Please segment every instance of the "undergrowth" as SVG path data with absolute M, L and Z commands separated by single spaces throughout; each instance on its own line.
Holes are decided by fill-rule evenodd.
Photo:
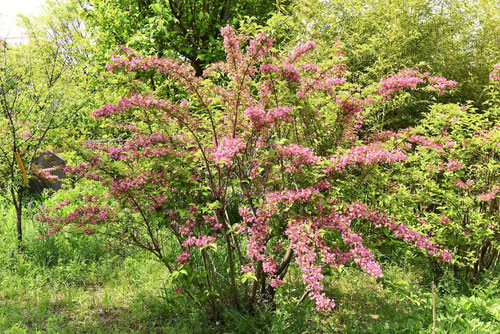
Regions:
M 436 280 L 436 333 L 500 333 L 500 283 L 498 277 L 487 277 L 475 287 L 456 281 L 450 273 L 436 278 L 421 263 L 403 260 L 399 265 L 384 262 L 385 277 L 378 281 L 351 267 L 342 267 L 325 282 L 326 292 L 337 300 L 334 312 L 318 313 L 309 299 L 301 299 L 304 290 L 297 268 L 291 268 L 285 279 L 291 283 L 278 290 L 275 307 L 261 308 L 251 315 L 231 309 L 224 310 L 218 319 L 210 318 L 183 296 L 175 294 L 167 270 L 148 255 L 141 253 L 130 253 L 116 246 L 110 247 L 103 239 L 81 235 L 60 235 L 43 239 L 36 238 L 43 231 L 27 218 L 24 251 L 17 251 L 13 221 L 10 212 L 3 212 L 3 222 L 0 226 L 1 247 L 0 252 L 0 332 L 13 333 L 258 333 L 432 333 L 432 304 L 431 281 Z

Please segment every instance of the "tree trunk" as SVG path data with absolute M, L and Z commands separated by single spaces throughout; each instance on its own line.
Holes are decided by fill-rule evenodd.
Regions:
M 16 223 L 18 238 L 19 243 L 23 242 L 22 241 L 23 236 L 22 227 L 22 211 L 21 207 L 17 207 L 19 208 L 16 208 Z
M 195 71 L 195 75 L 200 78 L 203 74 L 203 70 L 202 63 L 197 59 L 193 57 L 190 57 L 190 63 L 192 67 L 193 67 Z
M 16 226 L 17 232 L 18 246 L 21 250 L 23 236 L 22 223 L 22 195 L 23 189 L 17 189 L 17 191 L 11 186 L 10 190 L 12 201 L 14 205 L 16 212 Z
M 18 193 L 18 200 L 16 206 L 15 204 L 16 214 L 16 226 L 17 230 L 18 248 L 22 248 L 23 231 L 22 226 L 22 195 Z

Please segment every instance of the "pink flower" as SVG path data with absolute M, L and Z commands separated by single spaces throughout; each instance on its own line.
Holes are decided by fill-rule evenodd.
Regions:
M 187 252 L 183 252 L 183 253 L 177 256 L 177 262 L 178 264 L 182 264 L 184 265 L 188 264 L 189 258 L 192 256 L 191 253 Z
M 424 73 L 420 73 L 418 70 L 410 69 L 403 70 L 396 74 L 393 74 L 387 77 L 384 76 L 379 83 L 378 94 L 387 99 L 391 97 L 397 92 L 407 89 L 413 90 L 417 89 L 418 85 L 427 83 L 430 91 L 435 91 L 442 95 L 446 90 L 456 86 L 457 82 L 441 77 L 430 77 L 428 72 Z
M 484 201 L 489 202 L 493 201 L 496 195 L 499 191 L 500 187 L 497 185 L 493 185 L 490 191 L 485 193 L 483 193 L 478 195 L 479 198 Z
M 441 95 L 445 95 L 446 89 L 449 89 L 455 87 L 458 83 L 452 80 L 447 80 L 446 78 L 440 77 L 430 77 L 428 80 L 429 84 L 429 88 L 437 92 Z
M 340 171 L 340 172 L 345 171 L 347 167 L 357 165 L 367 165 L 384 162 L 393 163 L 406 160 L 407 156 L 401 149 L 390 150 L 381 148 L 374 146 L 354 146 L 351 150 L 346 153 L 339 154 L 330 158 L 331 165 L 325 168 L 325 172 Z
M 490 73 L 489 76 L 490 81 L 491 81 L 497 84 L 500 84 L 500 64 L 495 64 L 493 69 Z
M 235 138 L 225 137 L 216 149 L 214 155 L 214 159 L 217 163 L 221 163 L 226 165 L 230 168 L 233 164 L 233 159 L 236 154 L 244 148 L 244 143 L 242 138 Z
M 411 90 L 415 90 L 418 85 L 425 82 L 418 70 L 411 69 L 407 69 L 399 72 L 398 74 L 393 74 L 388 77 L 383 77 L 379 83 L 379 87 L 378 94 L 388 99 L 396 92 L 403 90 L 404 88 L 408 88 Z
M 464 164 L 460 161 L 455 159 L 449 159 L 447 165 L 447 171 L 452 171 L 457 170 L 463 168 Z
M 313 165 L 320 161 L 320 158 L 314 155 L 313 151 L 309 148 L 295 144 L 291 144 L 278 147 L 278 156 L 291 159 L 291 164 L 287 168 L 287 172 L 297 171 L 297 167 L 303 165 Z

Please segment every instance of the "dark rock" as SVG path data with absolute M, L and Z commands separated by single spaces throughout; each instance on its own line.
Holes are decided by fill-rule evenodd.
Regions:
M 40 179 L 42 178 L 35 179 L 31 179 L 29 183 L 29 190 L 30 194 L 42 193 L 46 189 L 51 189 L 55 191 L 60 190 L 63 183 L 62 180 L 66 177 L 66 173 L 64 172 L 64 168 L 66 164 L 63 158 L 51 151 L 45 151 L 33 160 L 32 166 L 39 169 L 54 168 L 56 169 L 52 171 L 51 170 L 50 174 L 59 178 L 54 180 Z

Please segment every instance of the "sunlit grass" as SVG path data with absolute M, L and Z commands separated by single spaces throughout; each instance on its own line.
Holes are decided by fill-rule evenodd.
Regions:
M 430 333 L 432 329 L 432 315 L 429 273 L 424 268 L 409 264 L 402 268 L 390 263 L 384 263 L 385 277 L 377 281 L 354 268 L 346 267 L 336 272 L 325 282 L 326 292 L 336 300 L 335 312 L 319 314 L 314 310 L 314 305 L 306 298 L 297 306 L 304 290 L 297 270 L 293 266 L 286 278 L 289 284 L 277 292 L 275 309 L 260 309 L 254 315 L 244 314 L 230 309 L 224 310 L 220 319 L 209 319 L 203 311 L 195 309 L 192 304 L 180 296 L 173 298 L 167 270 L 147 254 L 137 253 L 109 247 L 99 240 L 88 236 L 68 236 L 61 234 L 51 239 L 36 239 L 39 228 L 28 218 L 25 225 L 25 253 L 17 252 L 12 212 L 4 211 L 0 234 L 2 245 L 0 255 L 0 332 L 13 333 L 271 333 Z M 468 295 L 449 287 L 456 283 L 446 276 L 437 283 L 437 333 L 500 333 L 500 297 L 499 280 L 487 280 Z M 454 293 L 442 294 L 450 289 Z

